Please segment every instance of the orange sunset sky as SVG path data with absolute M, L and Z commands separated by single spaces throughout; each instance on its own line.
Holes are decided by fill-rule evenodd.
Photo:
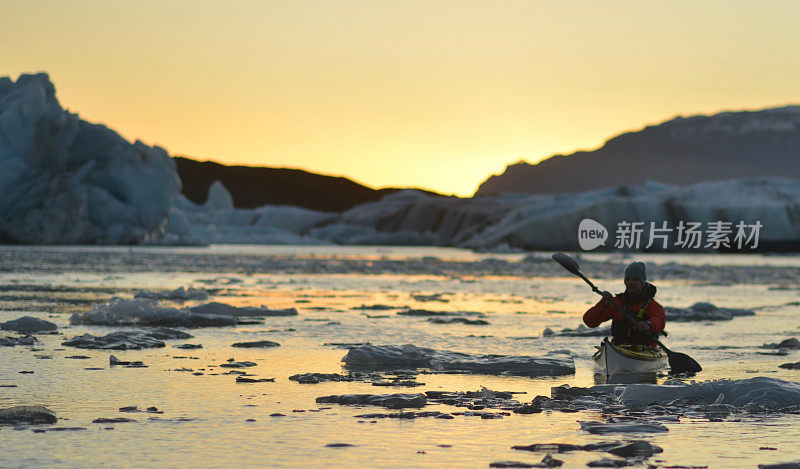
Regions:
M 112 0 L 77 1 L 0 0 L 0 75 L 48 71 L 63 105 L 89 121 L 104 123 L 128 138 L 162 146 L 171 154 L 231 164 L 300 168 L 319 173 L 345 176 L 372 187 L 418 187 L 468 197 L 485 178 L 522 159 L 533 163 L 553 154 L 596 148 L 613 135 L 679 116 L 800 103 L 800 3 L 793 1 L 501 1 L 383 1 L 309 1 Z

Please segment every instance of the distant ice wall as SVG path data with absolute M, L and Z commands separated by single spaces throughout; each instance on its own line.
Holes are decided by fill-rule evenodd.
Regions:
M 14 82 L 8 77 L 0 77 L 0 242 L 55 244 L 91 243 L 131 244 L 161 240 L 172 207 L 180 189 L 180 182 L 173 161 L 163 148 L 149 146 L 139 141 L 132 144 L 107 127 L 89 123 L 63 109 L 56 98 L 55 88 L 46 74 L 22 75 Z

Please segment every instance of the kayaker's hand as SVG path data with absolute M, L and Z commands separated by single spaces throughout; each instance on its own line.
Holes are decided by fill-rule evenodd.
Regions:
M 650 324 L 644 321 L 639 321 L 636 325 L 635 327 L 638 331 L 643 332 L 651 332 L 651 328 Z
M 608 305 L 612 301 L 613 297 L 613 296 L 610 292 L 606 291 L 604 291 L 601 293 L 603 298 L 604 303 Z

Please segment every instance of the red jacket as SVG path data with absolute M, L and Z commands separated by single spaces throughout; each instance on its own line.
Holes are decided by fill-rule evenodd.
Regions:
M 601 299 L 598 303 L 587 311 L 583 317 L 584 323 L 589 327 L 593 328 L 610 319 L 612 320 L 612 330 L 625 329 L 621 326 L 627 325 L 627 321 L 620 311 L 612 305 L 607 303 L 605 299 Z M 665 329 L 665 313 L 664 309 L 656 300 L 651 298 L 644 311 L 644 320 L 648 321 L 651 325 L 651 332 L 657 334 Z M 632 304 L 630 310 L 635 317 L 644 304 L 647 300 L 641 302 Z M 623 305 L 622 294 L 617 294 L 614 299 L 619 306 Z M 625 340 L 625 337 L 615 337 L 612 339 L 616 342 L 621 342 Z M 648 344 L 654 347 L 657 345 L 654 341 Z

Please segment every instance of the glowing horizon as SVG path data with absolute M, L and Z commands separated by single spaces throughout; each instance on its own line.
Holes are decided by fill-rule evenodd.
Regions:
M 48 72 L 62 104 L 88 121 L 102 123 L 128 138 L 164 147 L 172 155 L 231 165 L 286 167 L 348 178 L 371 187 L 414 187 L 469 197 L 483 180 L 522 160 L 533 163 L 554 155 L 596 148 L 615 135 L 683 115 L 712 114 L 726 110 L 757 109 L 800 103 L 798 90 L 800 33 L 794 24 L 800 10 L 796 2 L 672 2 L 667 5 L 625 1 L 597 2 L 501 1 L 497 2 L 447 1 L 397 3 L 385 1 L 300 2 L 130 1 L 106 2 L 99 0 L 57 3 L 35 0 L 4 5 L 0 37 L 7 46 L 0 75 Z

